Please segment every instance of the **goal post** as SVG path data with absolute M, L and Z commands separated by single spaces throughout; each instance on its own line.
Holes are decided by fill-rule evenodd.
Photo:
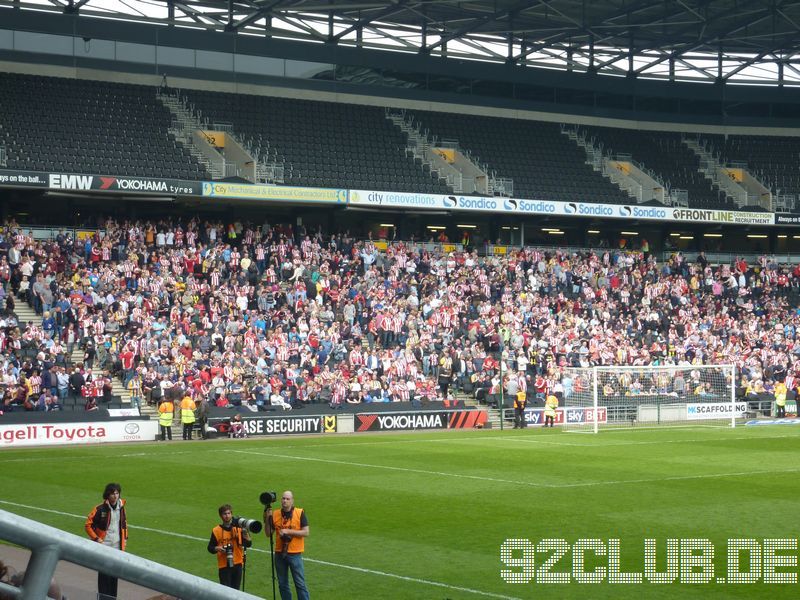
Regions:
M 680 366 L 601 366 L 590 368 L 564 368 L 560 381 L 563 388 L 563 426 L 568 431 L 597 433 L 601 428 L 681 426 L 719 426 L 733 427 L 744 418 L 747 409 L 745 401 L 736 402 L 736 373 L 734 365 L 684 365 Z

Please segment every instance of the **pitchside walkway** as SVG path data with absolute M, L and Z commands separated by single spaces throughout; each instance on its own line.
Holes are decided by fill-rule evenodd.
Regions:
M 55 579 L 61 586 L 62 594 L 71 600 L 96 600 L 97 572 L 66 561 L 60 561 L 56 569 Z M 29 549 L 0 544 L 0 560 L 16 572 L 25 571 L 31 553 Z M 160 593 L 120 580 L 119 585 L 119 597 L 128 600 L 149 600 L 155 597 L 160 597 Z

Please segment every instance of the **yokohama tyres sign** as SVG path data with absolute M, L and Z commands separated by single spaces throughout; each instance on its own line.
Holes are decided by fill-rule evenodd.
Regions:
M 487 422 L 487 412 L 480 410 L 462 410 L 456 411 L 417 412 L 411 413 L 367 413 L 355 414 L 355 431 L 386 431 L 440 429 L 460 429 L 481 427 Z

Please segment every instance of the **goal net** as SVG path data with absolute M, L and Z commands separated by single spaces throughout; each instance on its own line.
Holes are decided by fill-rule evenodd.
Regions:
M 735 367 L 731 365 L 688 365 L 684 366 L 610 366 L 564 369 L 561 381 L 563 389 L 563 427 L 570 431 L 597 432 L 600 428 L 617 427 L 667 426 L 720 426 L 735 427 L 738 420 L 743 420 L 747 409 L 745 401 L 737 402 L 735 395 Z

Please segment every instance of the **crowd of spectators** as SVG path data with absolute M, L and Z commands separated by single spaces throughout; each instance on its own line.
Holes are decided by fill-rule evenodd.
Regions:
M 372 239 L 358 240 L 344 232 L 330 235 L 296 226 L 192 220 L 124 221 L 107 220 L 96 234 L 78 240 L 63 232 L 49 240 L 37 240 L 11 220 L 0 231 L 0 300 L 6 309 L 0 323 L 0 382 L 4 389 L 2 410 L 54 410 L 70 397 L 87 398 L 87 410 L 110 398 L 112 377 L 120 377 L 137 402 L 156 404 L 164 397 L 200 396 L 219 406 L 251 405 L 255 409 L 292 409 L 312 402 L 339 406 L 355 403 L 451 399 L 455 390 L 476 393 L 485 400 L 503 390 L 511 398 L 521 389 L 535 395 L 561 385 L 563 367 L 602 365 L 692 365 L 735 363 L 747 387 L 758 381 L 766 388 L 781 380 L 792 390 L 800 380 L 797 297 L 800 290 L 800 268 L 777 264 L 764 256 L 754 265 L 739 259 L 730 264 L 711 265 L 702 253 L 691 260 L 677 252 L 664 263 L 648 252 L 600 249 L 574 253 L 528 247 L 502 256 L 479 256 L 475 250 L 448 252 L 398 241 L 379 251 Z M 15 302 L 29 302 L 43 318 L 42 325 L 15 322 Z M 76 346 L 85 351 L 82 363 L 71 361 Z M 663 382 L 675 394 L 674 382 Z

